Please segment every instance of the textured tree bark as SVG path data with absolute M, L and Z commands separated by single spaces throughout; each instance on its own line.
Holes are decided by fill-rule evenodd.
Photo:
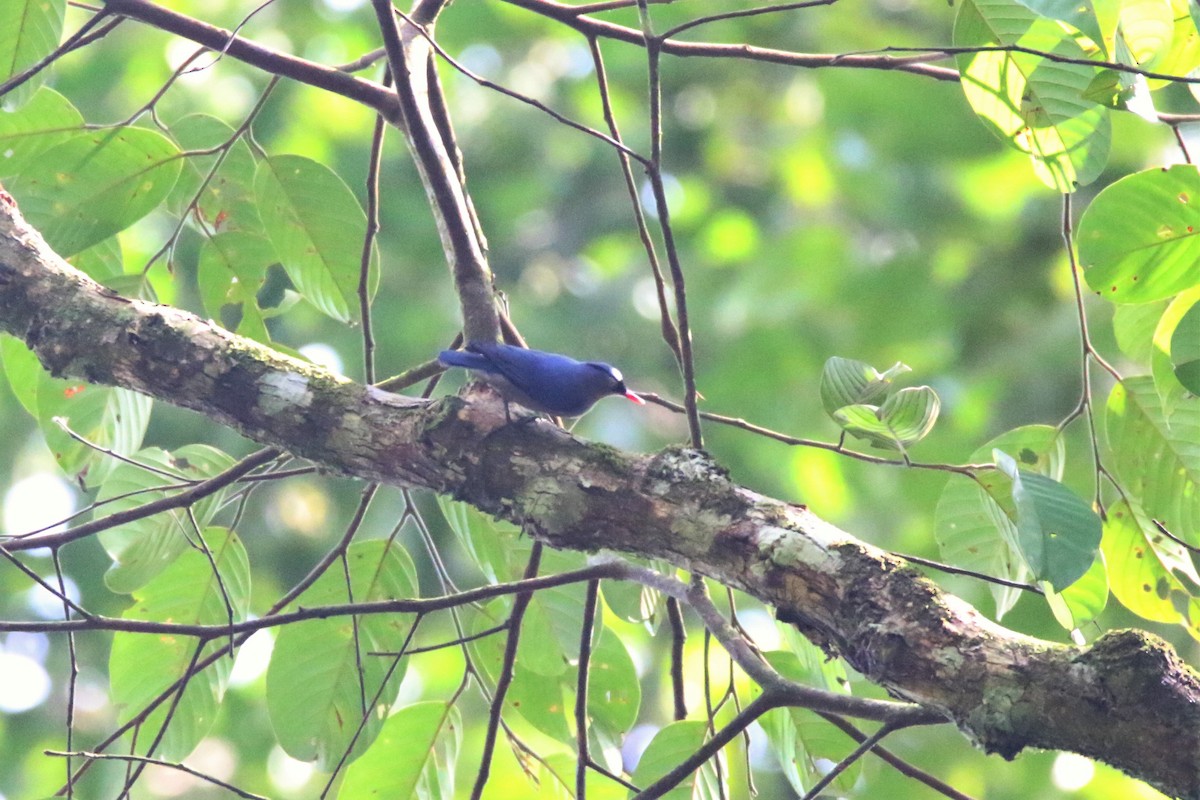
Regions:
M 62 261 L 21 218 L 11 198 L 0 192 L 0 329 L 24 340 L 52 374 L 123 387 L 198 411 L 251 437 L 357 477 L 449 494 L 520 525 L 531 535 L 555 547 L 582 550 L 608 549 L 663 560 L 736 587 L 776 607 L 779 617 L 895 695 L 946 715 L 978 746 L 1010 758 L 1027 747 L 1074 751 L 1114 765 L 1172 795 L 1200 799 L 1200 679 L 1166 644 L 1144 632 L 1114 632 L 1083 648 L 1033 639 L 996 625 L 895 558 L 826 523 L 803 507 L 763 496 L 736 484 L 705 453 L 679 448 L 642 456 L 583 441 L 546 423 L 506 424 L 503 408 L 486 390 L 429 402 L 366 388 L 232 334 L 185 311 L 117 297 Z M 3 543 L 12 552 L 55 543 L 48 535 Z

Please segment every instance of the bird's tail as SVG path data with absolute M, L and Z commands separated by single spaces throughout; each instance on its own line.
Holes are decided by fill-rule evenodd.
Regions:
M 490 363 L 484 356 L 466 351 L 445 350 L 438 353 L 438 361 L 445 367 L 460 367 L 477 370 L 486 370 L 490 369 Z

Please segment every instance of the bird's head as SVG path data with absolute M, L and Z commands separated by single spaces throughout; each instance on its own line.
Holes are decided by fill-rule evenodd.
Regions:
M 606 394 L 620 395 L 640 405 L 644 405 L 646 401 L 641 397 L 627 388 L 620 370 L 610 365 L 599 362 L 586 362 L 588 366 L 602 374 L 601 380 Z

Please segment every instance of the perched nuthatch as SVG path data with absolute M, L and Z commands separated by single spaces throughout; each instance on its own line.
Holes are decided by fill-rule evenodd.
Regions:
M 494 343 L 469 342 L 462 351 L 442 351 L 437 358 L 444 367 L 458 366 L 479 373 L 506 398 L 527 408 L 556 416 L 571 417 L 582 415 L 598 400 L 607 395 L 621 395 L 638 404 L 645 404 L 645 400 L 627 388 L 620 371 L 608 364 L 597 362 L 581 362 L 564 355 Z

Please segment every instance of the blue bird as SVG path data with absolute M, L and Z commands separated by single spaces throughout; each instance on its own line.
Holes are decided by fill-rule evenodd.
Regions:
M 462 367 L 480 374 L 507 399 L 527 408 L 556 416 L 571 417 L 582 415 L 598 400 L 607 395 L 621 395 L 638 404 L 645 404 L 645 400 L 627 388 L 620 371 L 608 364 L 597 362 L 581 362 L 564 355 L 494 343 L 469 342 L 464 350 L 439 352 L 438 360 L 445 367 Z

